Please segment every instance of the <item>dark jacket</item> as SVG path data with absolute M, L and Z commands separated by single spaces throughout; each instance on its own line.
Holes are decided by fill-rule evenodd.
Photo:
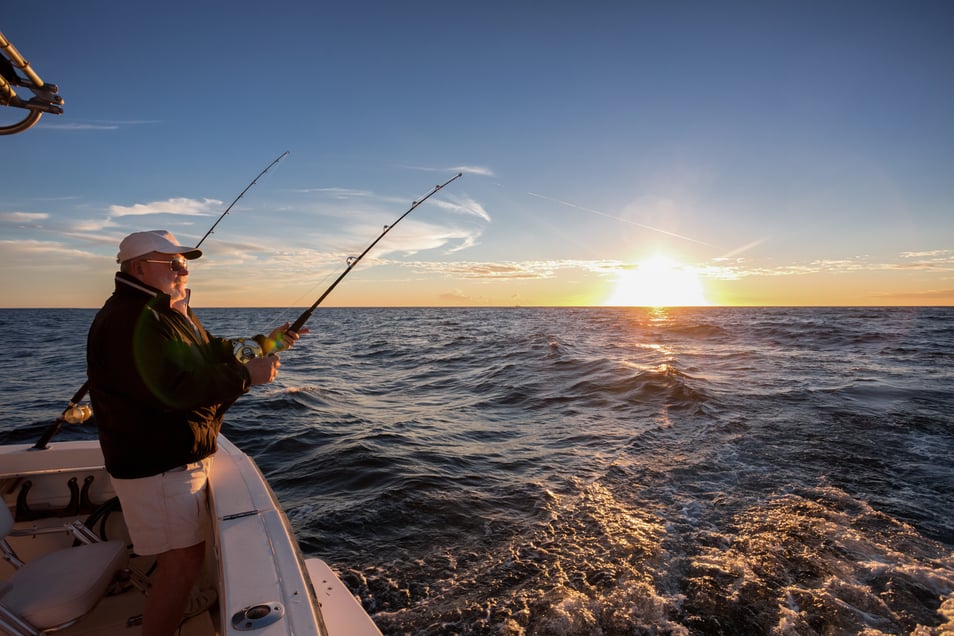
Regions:
M 226 409 L 251 386 L 249 372 L 234 358 L 230 341 L 211 337 L 189 308 L 190 321 L 169 306 L 169 296 L 123 273 L 117 273 L 115 291 L 95 317 L 89 332 L 87 344 L 87 364 L 91 401 L 107 470 L 113 477 L 130 479 L 155 475 L 181 465 L 197 461 L 215 452 L 216 441 Z

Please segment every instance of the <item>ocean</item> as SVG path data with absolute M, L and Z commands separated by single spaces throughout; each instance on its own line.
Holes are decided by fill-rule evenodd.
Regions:
M 326 559 L 357 596 L 385 634 L 561 635 L 674 634 L 954 634 L 954 308 L 413 308 L 357 309 L 319 308 L 307 326 L 314 330 L 284 355 L 276 383 L 255 388 L 232 407 L 223 432 L 257 461 L 285 508 L 306 555 Z M 0 443 L 33 442 L 85 380 L 84 338 L 94 310 L 0 310 L 0 322 L 11 346 L 0 375 Z M 225 337 L 249 336 L 296 317 L 298 310 L 196 309 L 209 331 Z M 66 428 L 58 439 L 94 438 L 87 426 Z

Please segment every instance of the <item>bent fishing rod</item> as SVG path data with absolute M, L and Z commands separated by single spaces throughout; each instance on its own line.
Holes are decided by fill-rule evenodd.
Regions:
M 92 410 L 89 404 L 79 404 L 90 388 L 88 379 L 79 390 L 74 394 L 65 410 L 43 434 L 38 442 L 34 445 L 32 449 L 42 450 L 46 449 L 50 440 L 59 430 L 63 422 L 71 424 L 80 424 L 91 418 Z M 288 155 L 290 151 L 286 151 L 274 160 L 253 179 L 239 194 L 216 220 L 203 237 L 196 243 L 195 248 L 199 247 L 209 235 L 211 235 L 218 224 L 230 211 L 233 207 L 257 182 L 263 176 L 275 165 Z
M 304 311 L 285 331 L 298 332 L 309 319 L 315 310 L 321 303 L 374 246 L 403 219 L 428 199 L 449 184 L 462 176 L 461 172 L 453 177 L 431 189 L 425 196 L 413 202 L 410 208 L 389 225 L 385 225 L 383 230 L 365 250 L 358 256 L 349 256 L 346 261 L 346 268 L 309 308 Z M 252 359 L 279 352 L 284 348 L 282 332 L 274 333 L 268 337 L 260 336 L 249 339 L 237 339 L 234 351 L 236 357 L 241 363 L 246 363 Z

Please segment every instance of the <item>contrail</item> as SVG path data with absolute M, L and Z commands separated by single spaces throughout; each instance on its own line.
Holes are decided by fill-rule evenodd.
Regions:
M 641 228 L 650 230 L 688 241 L 703 245 L 710 247 L 716 248 L 718 247 L 706 242 L 651 226 L 641 224 L 596 210 L 531 192 L 528 192 L 529 195 L 573 208 L 585 211 L 636 226 Z
M 765 242 L 768 238 L 767 237 L 753 241 L 748 244 L 738 247 L 723 255 L 721 258 L 729 258 L 745 252 L 750 250 Z

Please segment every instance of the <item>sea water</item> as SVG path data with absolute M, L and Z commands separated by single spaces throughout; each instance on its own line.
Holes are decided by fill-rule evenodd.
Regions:
M 320 309 L 308 323 L 313 331 L 284 355 L 276 383 L 255 388 L 232 407 L 223 432 L 258 462 L 292 521 L 305 555 L 322 557 L 336 569 L 385 634 L 954 634 L 954 308 L 448 308 Z M 9 350 L 0 374 L 0 442 L 33 442 L 85 380 L 84 345 L 93 310 L 0 310 Z M 197 309 L 209 331 L 225 337 L 249 336 L 296 317 L 298 311 Z M 64 429 L 57 440 L 94 437 L 89 426 Z

